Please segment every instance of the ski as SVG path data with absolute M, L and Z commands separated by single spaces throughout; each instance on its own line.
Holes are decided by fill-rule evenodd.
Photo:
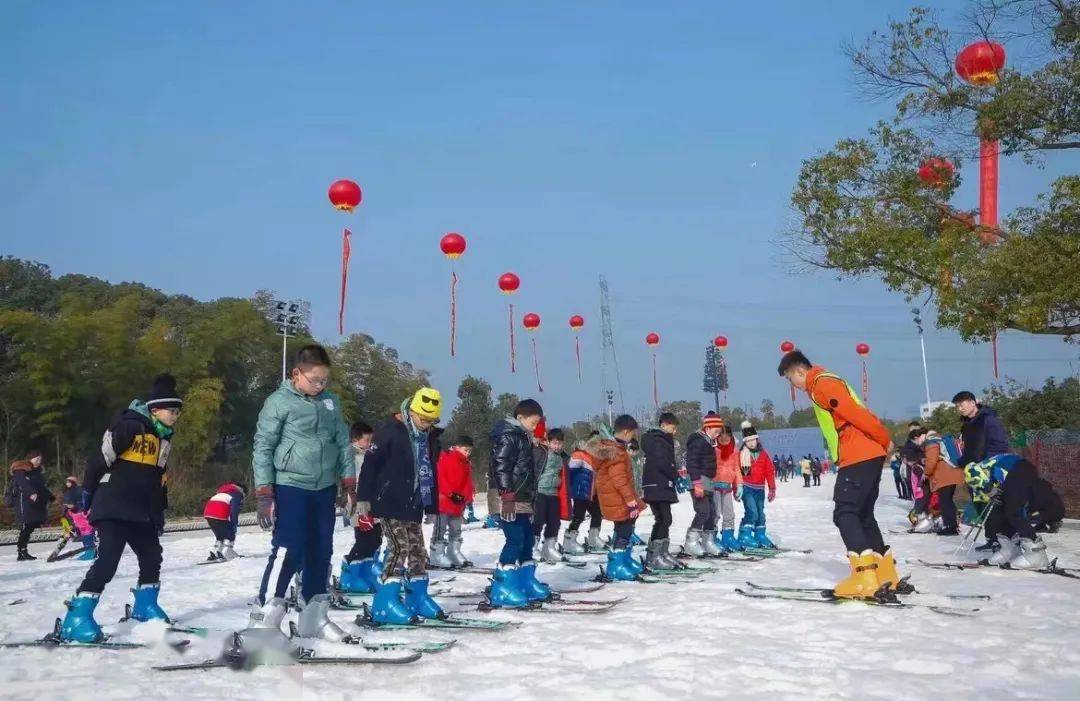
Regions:
M 427 654 L 433 654 L 445 651 L 453 647 L 457 642 L 456 640 L 442 641 L 396 642 L 379 642 L 369 641 L 359 637 L 350 636 L 342 643 L 350 645 L 356 645 L 368 651 L 380 651 L 403 650 Z M 214 633 L 233 633 L 233 631 L 203 627 L 192 627 L 174 624 L 168 628 L 166 632 L 188 634 L 205 638 Z
M 589 607 L 599 607 L 614 606 L 627 600 L 629 596 L 622 596 L 611 599 L 584 599 L 576 598 L 570 599 L 558 598 L 548 601 L 534 602 L 539 605 L 561 608 L 578 606 Z M 453 603 L 461 605 L 476 605 L 488 601 L 487 592 L 481 592 L 473 596 L 457 598 Z
M 520 608 L 505 608 L 495 607 L 485 601 L 476 604 L 476 610 L 484 613 L 497 612 L 547 614 L 600 614 L 608 612 L 615 608 L 616 604 L 601 606 L 579 606 L 571 605 L 561 606 L 556 602 L 546 602 L 541 605 L 531 606 Z
M 761 585 L 748 581 L 745 583 L 754 590 L 763 591 L 798 593 L 818 593 L 831 591 L 831 590 L 812 587 L 790 587 Z M 992 596 L 984 594 L 940 594 L 928 592 L 922 592 L 917 590 L 911 593 L 927 596 L 939 596 L 950 599 L 969 600 L 990 600 Z
M 833 604 L 857 603 L 888 608 L 925 608 L 940 614 L 955 616 L 972 616 L 979 612 L 979 608 L 960 608 L 908 602 L 885 602 L 867 599 L 855 599 L 841 598 L 832 596 L 832 590 L 818 590 L 821 595 L 817 596 L 789 596 L 782 592 L 755 591 L 736 588 L 736 593 L 749 598 Z
M 362 657 L 326 656 L 316 655 L 313 650 L 301 649 L 297 657 L 293 659 L 292 664 L 306 665 L 325 664 L 391 664 L 396 665 L 412 663 L 420 659 L 423 655 L 416 653 L 406 656 L 388 658 L 380 657 Z M 165 672 L 176 671 L 207 670 L 225 668 L 239 669 L 248 666 L 238 660 L 224 659 L 212 659 L 200 662 L 158 666 L 151 667 L 155 671 L 161 671 Z M 255 664 L 253 666 L 277 666 Z
M 120 650 L 144 648 L 148 646 L 139 643 L 113 642 L 107 638 L 102 641 L 85 643 L 47 638 L 37 640 L 0 643 L 0 648 L 17 648 L 34 647 L 57 648 L 61 647 L 68 648 L 111 649 Z
M 552 592 L 559 595 L 574 594 L 583 594 L 596 592 L 604 588 L 605 583 L 597 583 L 579 587 L 575 587 L 560 589 L 552 589 Z M 450 598 L 454 599 L 463 598 L 477 598 L 486 596 L 489 588 L 479 591 L 450 591 L 437 595 L 443 598 Z
M 357 616 L 354 621 L 357 626 L 363 628 L 382 630 L 437 629 L 499 631 L 519 626 L 521 622 L 483 620 L 477 619 L 449 617 L 443 620 L 431 619 L 420 619 L 417 623 L 403 624 L 383 624 L 371 621 L 366 612 Z
M 767 548 L 752 547 L 745 548 L 742 552 L 757 556 L 768 556 L 780 554 L 812 554 L 813 550 L 809 549 L 775 548 Z
M 967 562 L 963 563 L 937 562 L 930 562 L 922 560 L 914 560 L 918 564 L 932 569 L 955 570 L 990 569 L 997 569 L 1001 570 L 1063 576 L 1067 578 L 1080 579 L 1080 570 L 1058 567 L 1056 557 L 1046 569 L 1033 570 L 1013 568 L 1006 565 L 993 565 L 985 560 L 974 563 Z

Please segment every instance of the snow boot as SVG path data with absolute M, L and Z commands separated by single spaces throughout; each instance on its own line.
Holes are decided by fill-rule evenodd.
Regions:
M 740 532 L 738 540 L 741 549 L 752 548 L 758 547 L 753 526 L 746 524 L 740 527 Z
M 605 573 L 607 577 L 615 581 L 635 581 L 637 577 L 637 573 L 633 568 L 630 562 L 631 556 L 629 549 L 625 550 L 613 550 L 608 553 L 608 560 Z
M 557 542 L 556 538 L 548 538 L 544 540 L 542 552 L 542 561 L 548 564 L 555 564 L 561 562 L 561 555 L 558 551 Z
M 226 560 L 232 560 L 240 557 L 235 551 L 233 545 L 233 541 L 225 540 L 219 554 L 221 556 Z
M 716 540 L 716 531 L 703 531 L 701 537 L 701 544 L 705 555 L 711 557 L 718 557 L 722 555 L 722 551 L 718 546 Z
M 408 606 L 401 599 L 402 581 L 397 578 L 391 578 L 380 584 L 375 596 L 371 610 L 371 618 L 374 622 L 382 624 L 406 625 L 418 622 L 418 618 Z
M 373 562 L 369 559 L 361 561 L 349 562 L 342 560 L 337 589 L 343 594 L 360 594 L 373 593 L 375 588 L 364 572 L 364 563 Z
M 640 559 L 633 554 L 633 546 L 628 546 L 624 549 L 627 554 L 627 561 L 630 568 L 635 574 L 642 574 L 645 570 L 645 565 L 642 559 Z
M 645 565 L 649 569 L 669 569 L 663 559 L 662 549 L 664 544 L 662 540 L 653 540 L 648 543 Z
M 447 545 L 446 555 L 454 567 L 471 567 L 473 563 L 466 558 L 462 552 L 463 538 L 456 538 L 449 541 Z
M 516 581 L 518 588 L 525 596 L 529 602 L 538 601 L 550 601 L 552 598 L 552 593 L 549 585 L 540 581 L 536 577 L 536 563 L 531 561 L 519 565 L 516 574 Z
M 631 547 L 645 545 L 645 541 L 636 533 L 632 533 L 630 545 Z
M 131 590 L 134 596 L 134 604 L 131 609 L 130 617 L 137 621 L 144 622 L 152 620 L 161 620 L 171 624 L 172 621 L 158 604 L 158 596 L 160 589 L 160 583 L 140 585 Z
M 38 559 L 30 554 L 26 548 L 18 549 L 17 561 L 32 561 Z
M 280 633 L 280 626 L 288 610 L 287 602 L 282 598 L 272 598 L 263 606 L 254 605 L 251 609 L 249 615 L 249 628 L 260 628 L 277 629 Z
M 61 626 L 60 637 L 62 641 L 86 643 L 99 642 L 105 638 L 101 628 L 95 620 L 93 614 L 99 602 L 99 594 L 86 593 L 77 595 L 65 603 L 68 610 Z
M 597 552 L 605 550 L 606 545 L 600 538 L 600 528 L 590 528 L 584 547 L 587 552 Z
M 425 577 L 408 580 L 406 586 L 405 605 L 421 618 L 441 620 L 447 617 L 445 613 L 429 594 L 429 579 Z
M 923 534 L 933 532 L 933 522 L 928 515 L 922 514 L 912 530 L 911 532 Z
M 348 637 L 344 631 L 327 617 L 330 606 L 330 595 L 325 593 L 313 596 L 311 600 L 305 603 L 298 616 L 297 631 L 297 636 L 303 638 L 317 638 L 333 642 L 341 642 Z
M 686 555 L 693 557 L 702 557 L 705 553 L 701 542 L 702 534 L 701 530 L 689 529 L 684 542 L 683 551 Z
M 518 586 L 518 568 L 514 565 L 500 565 L 494 573 L 488 598 L 491 605 L 497 608 L 524 608 L 528 606 L 528 599 L 525 594 Z
M 224 545 L 223 541 L 217 540 L 211 549 L 208 561 L 213 561 L 225 559 L 222 552 Z
M 670 553 L 670 539 L 666 538 L 661 540 L 660 555 L 660 564 L 663 569 L 680 569 L 681 566 Z
M 568 531 L 564 533 L 562 544 L 563 553 L 569 555 L 577 555 L 584 554 L 585 550 L 578 541 L 578 531 Z
M 97 548 L 93 545 L 89 545 L 91 546 L 86 546 L 86 550 L 82 553 L 75 559 L 85 561 L 95 560 L 97 556 Z
M 755 528 L 755 537 L 759 548 L 770 549 L 777 549 L 777 547 L 767 536 L 766 531 L 766 527 L 760 526 Z
M 999 566 L 1009 563 L 1019 555 L 1020 551 L 1016 541 L 1000 533 L 997 537 L 999 548 L 988 560 L 989 564 Z
M 500 528 L 499 522 L 499 518 L 495 515 L 492 514 L 487 516 L 482 527 L 486 529 L 496 529 Z
M 453 563 L 446 554 L 447 546 L 446 541 L 433 541 L 430 546 L 428 562 L 432 567 L 444 569 L 452 567 Z
M 721 537 L 721 549 L 731 552 L 744 550 L 735 537 L 734 534 L 734 529 L 723 529 Z
M 1044 541 L 1037 537 L 1033 540 L 1024 538 L 1019 539 L 1020 553 L 1010 561 L 1009 566 L 1015 569 L 1036 570 L 1043 570 L 1049 568 L 1049 562 Z
M 895 558 L 891 548 L 887 548 L 885 555 L 879 555 L 875 554 L 875 562 L 877 565 L 877 577 L 879 585 L 885 585 L 887 582 L 890 590 L 902 594 L 907 594 L 914 593 L 914 587 L 906 581 L 902 579 L 897 570 Z
M 838 584 L 833 590 L 833 595 L 839 598 L 872 599 L 881 587 L 877 575 L 877 565 L 875 561 L 875 553 L 869 549 L 860 553 L 848 552 L 848 556 L 851 572 L 849 576 Z

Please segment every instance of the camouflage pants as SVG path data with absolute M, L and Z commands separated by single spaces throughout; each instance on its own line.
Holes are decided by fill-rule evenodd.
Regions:
M 398 576 L 402 568 L 407 566 L 406 575 L 411 579 L 427 577 L 427 554 L 421 524 L 393 519 L 382 519 L 383 532 L 388 542 L 388 556 L 383 568 L 382 581 Z

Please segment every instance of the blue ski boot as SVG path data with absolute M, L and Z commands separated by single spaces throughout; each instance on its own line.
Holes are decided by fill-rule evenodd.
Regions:
M 411 609 L 401 600 L 402 583 L 400 579 L 392 578 L 379 585 L 375 595 L 371 610 L 371 618 L 375 623 L 398 625 L 407 625 L 416 623 L 418 619 Z
M 744 525 L 740 527 L 740 532 L 738 542 L 740 549 L 753 548 L 757 547 L 756 536 L 755 537 L 754 527 L 750 525 Z
M 550 587 L 545 583 L 539 581 L 536 577 L 536 563 L 532 561 L 520 564 L 518 568 L 516 580 L 519 588 L 530 602 L 537 601 L 550 601 L 552 598 L 552 593 Z
M 466 524 L 478 522 L 481 520 L 475 515 L 474 506 L 471 502 L 467 505 L 464 523 Z
M 369 570 L 373 559 L 352 562 L 342 561 L 338 589 L 344 594 L 360 594 L 373 593 L 376 589 L 371 581 L 367 576 L 365 570 L 365 562 Z
M 95 560 L 97 556 L 97 551 L 95 546 L 91 545 L 86 547 L 88 548 L 75 559 L 85 561 Z
M 631 539 L 630 546 L 636 546 L 645 545 L 645 542 L 635 533 L 633 533 Z
M 743 550 L 743 548 L 735 537 L 733 529 L 723 529 L 721 537 L 721 549 L 730 552 Z
M 632 546 L 627 546 L 624 551 L 625 552 L 626 564 L 635 575 L 642 574 L 645 569 L 645 564 L 633 554 Z
M 161 584 L 153 583 L 140 585 L 131 590 L 134 596 L 134 603 L 130 612 L 130 618 L 142 622 L 153 620 L 161 620 L 167 623 L 173 622 L 158 604 L 158 596 Z
M 777 549 L 777 546 L 766 536 L 766 527 L 760 526 L 755 529 L 756 541 L 759 548 L 770 549 Z
M 494 515 L 490 515 L 486 517 L 483 527 L 485 529 L 497 529 L 500 527 L 498 521 L 498 517 Z
M 613 550 L 608 553 L 608 560 L 605 574 L 612 580 L 617 581 L 635 581 L 638 575 L 637 571 L 633 567 L 631 563 L 631 556 L 628 548 L 625 550 Z
M 442 620 L 448 617 L 428 593 L 429 585 L 429 579 L 425 577 L 409 580 L 406 585 L 405 605 L 421 618 Z
M 69 642 L 90 643 L 102 641 L 105 637 L 100 627 L 93 617 L 94 612 L 99 602 L 99 594 L 86 593 L 77 595 L 65 603 L 68 609 L 61 626 L 60 635 L 61 640 Z
M 492 606 L 498 608 L 524 608 L 528 606 L 529 601 L 524 591 L 519 587 L 517 567 L 512 565 L 500 565 L 494 573 L 488 599 Z

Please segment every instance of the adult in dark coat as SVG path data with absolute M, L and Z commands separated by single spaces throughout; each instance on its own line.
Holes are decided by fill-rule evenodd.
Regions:
M 43 524 L 47 517 L 48 504 L 55 500 L 55 496 L 48 490 L 41 467 L 44 458 L 39 450 L 31 450 L 25 460 L 15 462 L 11 467 L 11 479 L 13 483 L 14 499 L 13 503 L 20 526 L 20 530 L 17 543 L 18 561 L 36 560 L 28 551 L 28 544 L 32 532 Z
M 972 392 L 964 391 L 954 396 L 953 402 L 962 418 L 962 433 L 963 449 L 959 464 L 960 468 L 974 462 L 981 462 L 995 456 L 1009 453 L 1009 439 L 1007 431 L 997 412 L 990 408 L 978 404 Z

